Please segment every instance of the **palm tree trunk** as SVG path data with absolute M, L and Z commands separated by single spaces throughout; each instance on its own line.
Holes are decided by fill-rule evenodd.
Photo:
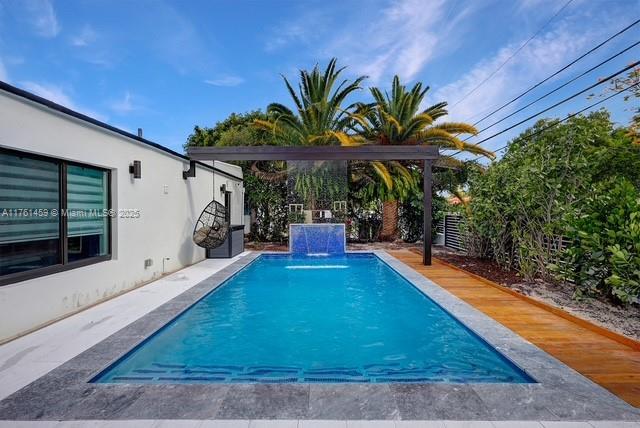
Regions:
M 398 222 L 399 218 L 398 209 L 399 205 L 397 200 L 383 201 L 383 212 L 382 219 L 383 221 L 382 230 L 380 234 L 380 239 L 384 241 L 395 241 L 398 237 Z

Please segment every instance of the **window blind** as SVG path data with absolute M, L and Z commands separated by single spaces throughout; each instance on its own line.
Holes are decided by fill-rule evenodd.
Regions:
M 0 244 L 15 243 L 59 238 L 59 217 L 51 212 L 60 208 L 59 184 L 59 164 L 54 162 L 0 153 L 0 219 Z M 38 212 L 34 210 L 43 210 Z
M 106 172 L 92 168 L 70 165 L 67 168 L 67 205 L 68 237 L 74 237 L 92 235 L 105 235 L 107 230 L 107 216 L 102 212 L 108 208 L 108 200 Z

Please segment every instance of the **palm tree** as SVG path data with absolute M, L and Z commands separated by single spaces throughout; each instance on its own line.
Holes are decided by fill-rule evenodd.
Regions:
M 350 94 L 361 88 L 360 84 L 367 76 L 361 76 L 351 82 L 345 79 L 334 89 L 337 81 L 344 68 L 335 69 L 337 60 L 333 57 L 323 73 L 317 64 L 310 72 L 306 70 L 300 70 L 299 94 L 296 92 L 288 80 L 283 76 L 286 86 L 295 104 L 297 112 L 295 113 L 283 104 L 273 103 L 266 107 L 270 120 L 255 120 L 255 126 L 271 131 L 278 142 L 283 145 L 327 145 L 344 143 L 343 132 L 351 120 L 350 113 L 354 109 L 355 103 L 343 109 L 342 104 Z
M 464 134 L 476 135 L 477 131 L 472 125 L 456 122 L 434 123 L 447 114 L 446 102 L 441 102 L 420 111 L 420 107 L 429 88 L 418 82 L 409 90 L 400 83 L 399 76 L 394 76 L 390 94 L 375 87 L 369 88 L 375 102 L 368 104 L 359 104 L 351 116 L 351 128 L 356 134 L 349 138 L 355 143 L 364 141 L 375 144 L 390 145 L 412 144 L 431 145 L 460 150 L 493 158 L 495 154 L 478 146 L 466 143 L 459 139 L 457 135 Z M 398 200 L 396 192 L 388 192 L 383 201 L 383 225 L 380 239 L 393 240 L 398 236 Z M 401 164 L 394 162 L 386 171 L 395 170 L 402 176 L 406 176 Z M 375 170 L 378 176 L 382 177 L 387 188 L 391 188 L 394 183 Z

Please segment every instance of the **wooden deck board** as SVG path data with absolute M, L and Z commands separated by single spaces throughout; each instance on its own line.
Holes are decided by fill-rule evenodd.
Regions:
M 409 251 L 387 251 L 391 254 L 437 284 L 468 303 L 558 359 L 634 406 L 640 407 L 640 350 L 615 340 L 576 322 L 564 318 L 550 311 L 490 285 L 474 276 L 435 260 L 432 266 L 423 266 L 421 256 Z

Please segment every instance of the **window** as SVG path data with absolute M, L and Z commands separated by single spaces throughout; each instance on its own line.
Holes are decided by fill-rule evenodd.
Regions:
M 0 215 L 0 276 L 8 275 L 54 265 L 61 263 L 60 242 L 60 225 L 53 211 L 60 208 L 60 164 L 53 162 L 36 159 L 20 157 L 0 152 L 0 207 L 2 211 Z
M 289 213 L 302 213 L 303 211 L 303 204 L 289 204 Z
M 67 170 L 67 237 L 68 261 L 71 262 L 97 256 L 105 256 L 108 252 L 108 243 L 107 234 L 109 217 L 105 214 L 109 208 L 108 203 L 107 171 L 76 165 L 68 165 Z
M 6 284 L 60 271 L 110 258 L 109 185 L 110 175 L 107 170 L 1 149 L 0 154 L 0 285 Z
M 334 201 L 333 204 L 333 210 L 336 211 L 346 211 L 347 209 L 347 202 L 345 201 Z

